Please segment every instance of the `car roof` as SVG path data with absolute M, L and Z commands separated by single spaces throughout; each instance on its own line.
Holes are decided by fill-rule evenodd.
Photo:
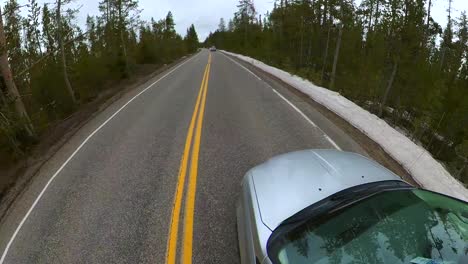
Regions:
M 303 209 L 337 192 L 362 184 L 381 181 L 402 179 L 375 162 L 355 153 L 332 150 L 304 150 L 281 155 L 273 158 L 249 171 L 248 175 L 251 175 L 260 212 L 261 221 L 272 231 L 285 220 Z

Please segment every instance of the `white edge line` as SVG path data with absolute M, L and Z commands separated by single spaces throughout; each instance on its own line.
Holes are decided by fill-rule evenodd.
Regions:
M 221 54 L 239 66 L 257 78 L 257 79 L 262 81 L 262 79 L 254 73 L 244 66 L 231 58 L 223 53 L 222 51 Z
M 324 135 L 324 136 L 336 149 L 341 150 L 342 150 L 326 133 L 311 120 L 299 109 L 287 99 L 276 90 L 273 88 L 271 88 L 273 92 L 274 92 L 282 99 L 287 103 L 297 112 L 307 121 L 313 126 L 321 131 Z
M 331 139 L 328 135 L 324 133 L 326 139 L 337 149 L 341 151 L 342 150 L 336 143 L 336 142 Z
M 282 99 L 287 103 L 297 112 L 308 122 L 312 125 L 312 126 L 317 128 L 317 125 L 311 120 L 299 109 L 282 95 L 276 90 L 272 88 L 271 88 L 273 92 L 274 92 Z
M 196 55 L 191 58 L 180 64 L 151 84 L 132 98 L 126 103 L 121 107 L 88 136 L 78 147 L 67 159 L 53 175 L 48 181 L 31 206 L 19 224 L 16 229 L 3 252 L 2 256 L 0 260 L 0 264 L 4 262 L 10 247 L 27 219 L 39 201 L 49 186 L 57 176 L 63 169 L 79 151 L 93 136 L 111 120 L 128 105 L 134 100 L 149 89 L 154 85 L 182 66 L 196 57 Z
M 297 112 L 308 122 L 314 127 L 320 130 L 324 135 L 327 140 L 328 141 L 337 149 L 341 151 L 342 149 L 319 127 L 311 120 L 299 109 L 282 95 L 276 90 L 267 84 L 272 90 L 274 92 L 282 99 L 287 103 Z M 248 69 L 222 52 L 221 53 L 221 54 L 254 76 L 259 80 L 260 80 L 266 83 L 265 81 Z

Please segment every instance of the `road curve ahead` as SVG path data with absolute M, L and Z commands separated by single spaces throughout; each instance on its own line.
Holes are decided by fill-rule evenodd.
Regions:
M 2 255 L 0 263 L 216 263 L 239 263 L 235 218 L 235 205 L 240 189 L 240 181 L 247 170 L 275 155 L 291 151 L 309 148 L 336 148 L 363 153 L 362 149 L 339 129 L 298 96 L 257 70 L 221 53 L 203 50 L 126 95 L 103 111 L 76 133 L 43 167 L 24 192 L 15 202 L 0 224 L 0 248 Z

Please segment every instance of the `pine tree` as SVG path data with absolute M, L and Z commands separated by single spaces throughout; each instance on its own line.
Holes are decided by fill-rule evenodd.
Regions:
M 68 75 L 67 62 L 64 45 L 63 42 L 63 32 L 62 25 L 63 21 L 61 11 L 62 3 L 68 3 L 62 0 L 57 0 L 56 16 L 55 19 L 57 26 L 57 42 L 59 46 L 60 50 L 62 66 L 62 71 L 65 84 L 66 88 L 71 99 L 74 104 L 76 104 L 77 100 L 75 96 L 75 93 L 71 85 Z
M 86 21 L 86 29 L 88 33 L 89 45 L 90 53 L 94 55 L 94 56 L 98 56 L 99 54 L 98 34 L 94 17 L 88 15 Z
M 34 61 L 36 61 L 42 54 L 41 41 L 40 22 L 41 8 L 38 4 L 36 0 L 29 0 L 29 6 L 28 15 L 25 20 L 26 28 L 26 36 L 28 51 L 28 58 Z
M 6 42 L 6 47 L 5 47 L 8 51 L 8 56 L 12 66 L 11 66 L 13 73 L 18 73 L 25 67 L 24 62 L 24 57 L 25 55 L 22 46 L 21 34 L 22 28 L 22 19 L 20 15 L 20 7 L 17 0 L 9 0 L 5 6 L 4 18 L 5 22 L 4 27 Z
M 223 18 L 220 18 L 220 20 L 218 26 L 218 31 L 220 32 L 224 32 L 226 31 L 226 27 L 225 22 Z
M 254 5 L 252 0 L 240 0 L 238 6 L 237 4 L 238 10 L 234 16 L 234 25 L 239 32 L 239 34 L 243 36 L 242 42 L 241 46 L 246 49 L 249 45 L 248 39 L 250 26 L 254 23 L 256 17 L 256 13 Z
M 199 42 L 197 33 L 193 24 L 187 29 L 185 40 L 187 47 L 187 51 L 191 53 L 195 52 L 198 48 Z
M 53 16 L 49 8 L 48 4 L 44 4 L 43 8 L 41 9 L 43 10 L 42 15 L 42 32 L 44 41 L 43 45 L 45 46 L 46 50 L 46 52 L 50 52 L 54 50 L 55 50 L 56 44 L 55 38 L 54 35 L 55 29 L 56 31 L 53 21 Z
M 170 39 L 175 37 L 176 33 L 175 28 L 175 24 L 172 13 L 173 12 L 169 11 L 164 21 L 164 27 L 163 32 L 165 40 L 166 39 Z
M 102 14 L 101 17 L 105 24 L 104 33 L 105 43 L 107 47 L 106 53 L 108 58 L 116 67 L 118 74 L 124 77 L 128 77 L 130 73 L 128 47 L 129 27 L 137 24 L 139 11 L 138 8 L 138 0 L 104 0 L 99 3 L 99 8 Z

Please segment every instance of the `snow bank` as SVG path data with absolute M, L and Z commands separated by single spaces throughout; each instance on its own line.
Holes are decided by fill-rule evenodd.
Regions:
M 432 157 L 428 151 L 416 144 L 375 115 L 370 113 L 338 93 L 329 90 L 315 85 L 307 80 L 271 66 L 267 65 L 262 62 L 243 55 L 222 51 L 223 52 L 254 65 L 262 70 L 275 76 L 295 88 L 308 95 L 315 101 L 321 104 L 347 121 L 381 146 L 386 152 L 406 169 L 420 185 L 427 189 L 453 196 L 463 200 L 468 201 L 468 190 L 459 182 L 437 161 Z

